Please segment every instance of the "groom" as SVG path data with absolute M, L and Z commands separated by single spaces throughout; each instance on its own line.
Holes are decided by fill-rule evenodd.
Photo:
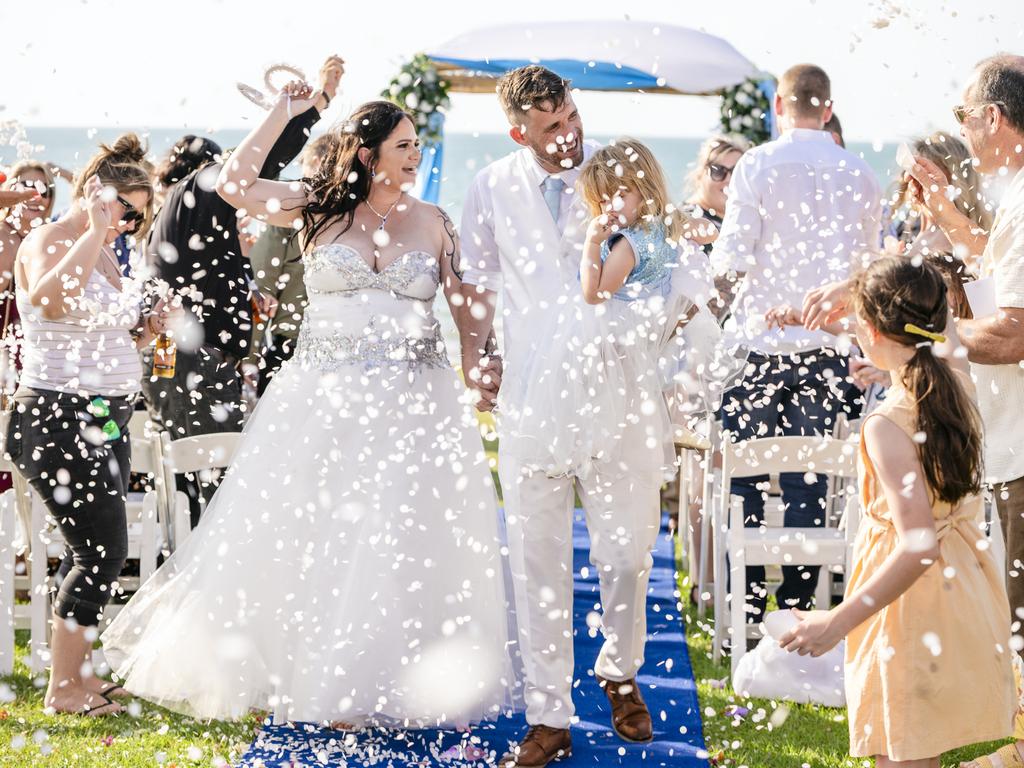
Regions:
M 610 701 L 613 729 L 626 741 L 643 742 L 652 739 L 652 721 L 634 680 L 644 656 L 646 591 L 659 524 L 659 476 L 643 477 L 616 471 L 612 476 L 550 477 L 520 464 L 499 446 L 499 473 L 503 491 L 521 645 L 526 670 L 527 734 L 498 764 L 504 768 L 538 768 L 571 753 L 570 725 L 573 719 L 573 554 L 572 533 L 575 493 L 582 502 L 591 539 L 591 561 L 599 573 L 604 644 L 594 666 L 595 676 Z M 581 293 L 577 275 L 588 222 L 587 212 L 574 189 L 580 167 L 598 145 L 583 140 L 583 127 L 567 81 L 542 66 L 529 65 L 505 74 L 497 85 L 498 98 L 511 126 L 508 135 L 523 148 L 480 170 L 467 195 L 460 231 L 464 297 L 472 320 L 463 341 L 462 366 L 479 390 L 482 410 L 494 408 L 498 382 L 503 374 L 501 412 L 510 417 L 529 403 L 514 402 L 518 373 L 533 345 L 546 343 L 539 335 L 546 322 Z M 503 310 L 505 372 L 493 349 L 486 348 L 498 304 Z

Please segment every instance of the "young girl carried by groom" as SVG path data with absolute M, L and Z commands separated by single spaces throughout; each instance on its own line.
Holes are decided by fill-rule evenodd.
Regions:
M 715 409 L 728 376 L 737 373 L 742 363 L 722 353 L 720 328 L 706 305 L 714 291 L 706 276 L 706 261 L 691 238 L 699 236 L 698 224 L 671 204 L 663 171 L 649 149 L 636 140 L 623 137 L 596 151 L 581 170 L 576 189 L 592 215 L 579 263 L 579 294 L 566 297 L 566 311 L 554 314 L 550 329 L 538 339 L 521 379 L 531 408 L 518 415 L 514 450 L 523 462 L 552 476 L 597 474 L 606 477 L 662 470 L 668 478 L 675 472 L 675 442 L 694 439 L 685 422 L 697 411 Z

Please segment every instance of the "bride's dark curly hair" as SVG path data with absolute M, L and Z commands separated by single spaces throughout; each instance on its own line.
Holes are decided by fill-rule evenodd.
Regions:
M 359 204 L 367 199 L 371 186 L 371 171 L 376 163 L 380 146 L 404 119 L 413 120 L 408 114 L 397 106 L 387 101 L 372 101 L 358 107 L 344 123 L 330 134 L 331 138 L 319 170 L 313 177 L 304 180 L 308 187 L 308 203 L 302 211 L 304 245 L 309 246 L 324 231 L 338 220 L 343 224 L 342 234 L 351 227 L 355 209 Z M 372 152 L 368 166 L 361 162 L 358 151 L 365 147 Z

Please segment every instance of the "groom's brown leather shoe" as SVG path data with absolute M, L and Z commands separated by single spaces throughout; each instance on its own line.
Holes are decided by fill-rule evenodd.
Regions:
M 543 768 L 550 763 L 571 756 L 571 738 L 569 729 L 558 729 L 543 725 L 534 725 L 529 728 L 526 735 L 517 746 L 501 757 L 497 764 L 497 768 Z
M 598 684 L 604 689 L 612 708 L 612 727 L 619 737 L 630 742 L 650 742 L 653 737 L 652 720 L 648 709 L 641 696 L 635 678 L 619 682 L 607 680 L 597 675 Z

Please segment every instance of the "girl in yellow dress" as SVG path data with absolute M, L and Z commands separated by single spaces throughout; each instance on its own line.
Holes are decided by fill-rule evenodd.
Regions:
M 929 263 L 897 256 L 877 261 L 850 282 L 851 300 L 857 315 L 857 343 L 877 368 L 891 371 L 893 383 L 883 404 L 862 422 L 859 461 L 862 516 L 844 602 L 830 611 L 794 612 L 801 622 L 779 641 L 787 650 L 819 656 L 847 637 L 845 673 L 851 757 L 875 757 L 877 767 L 939 768 L 939 755 L 956 747 L 1010 736 L 1016 697 L 1011 661 L 1009 610 L 1002 574 L 982 529 L 982 431 L 965 358 L 952 354 L 939 358 L 936 347 L 949 348 L 944 335 L 955 335 L 947 304 L 947 288 L 940 273 Z

